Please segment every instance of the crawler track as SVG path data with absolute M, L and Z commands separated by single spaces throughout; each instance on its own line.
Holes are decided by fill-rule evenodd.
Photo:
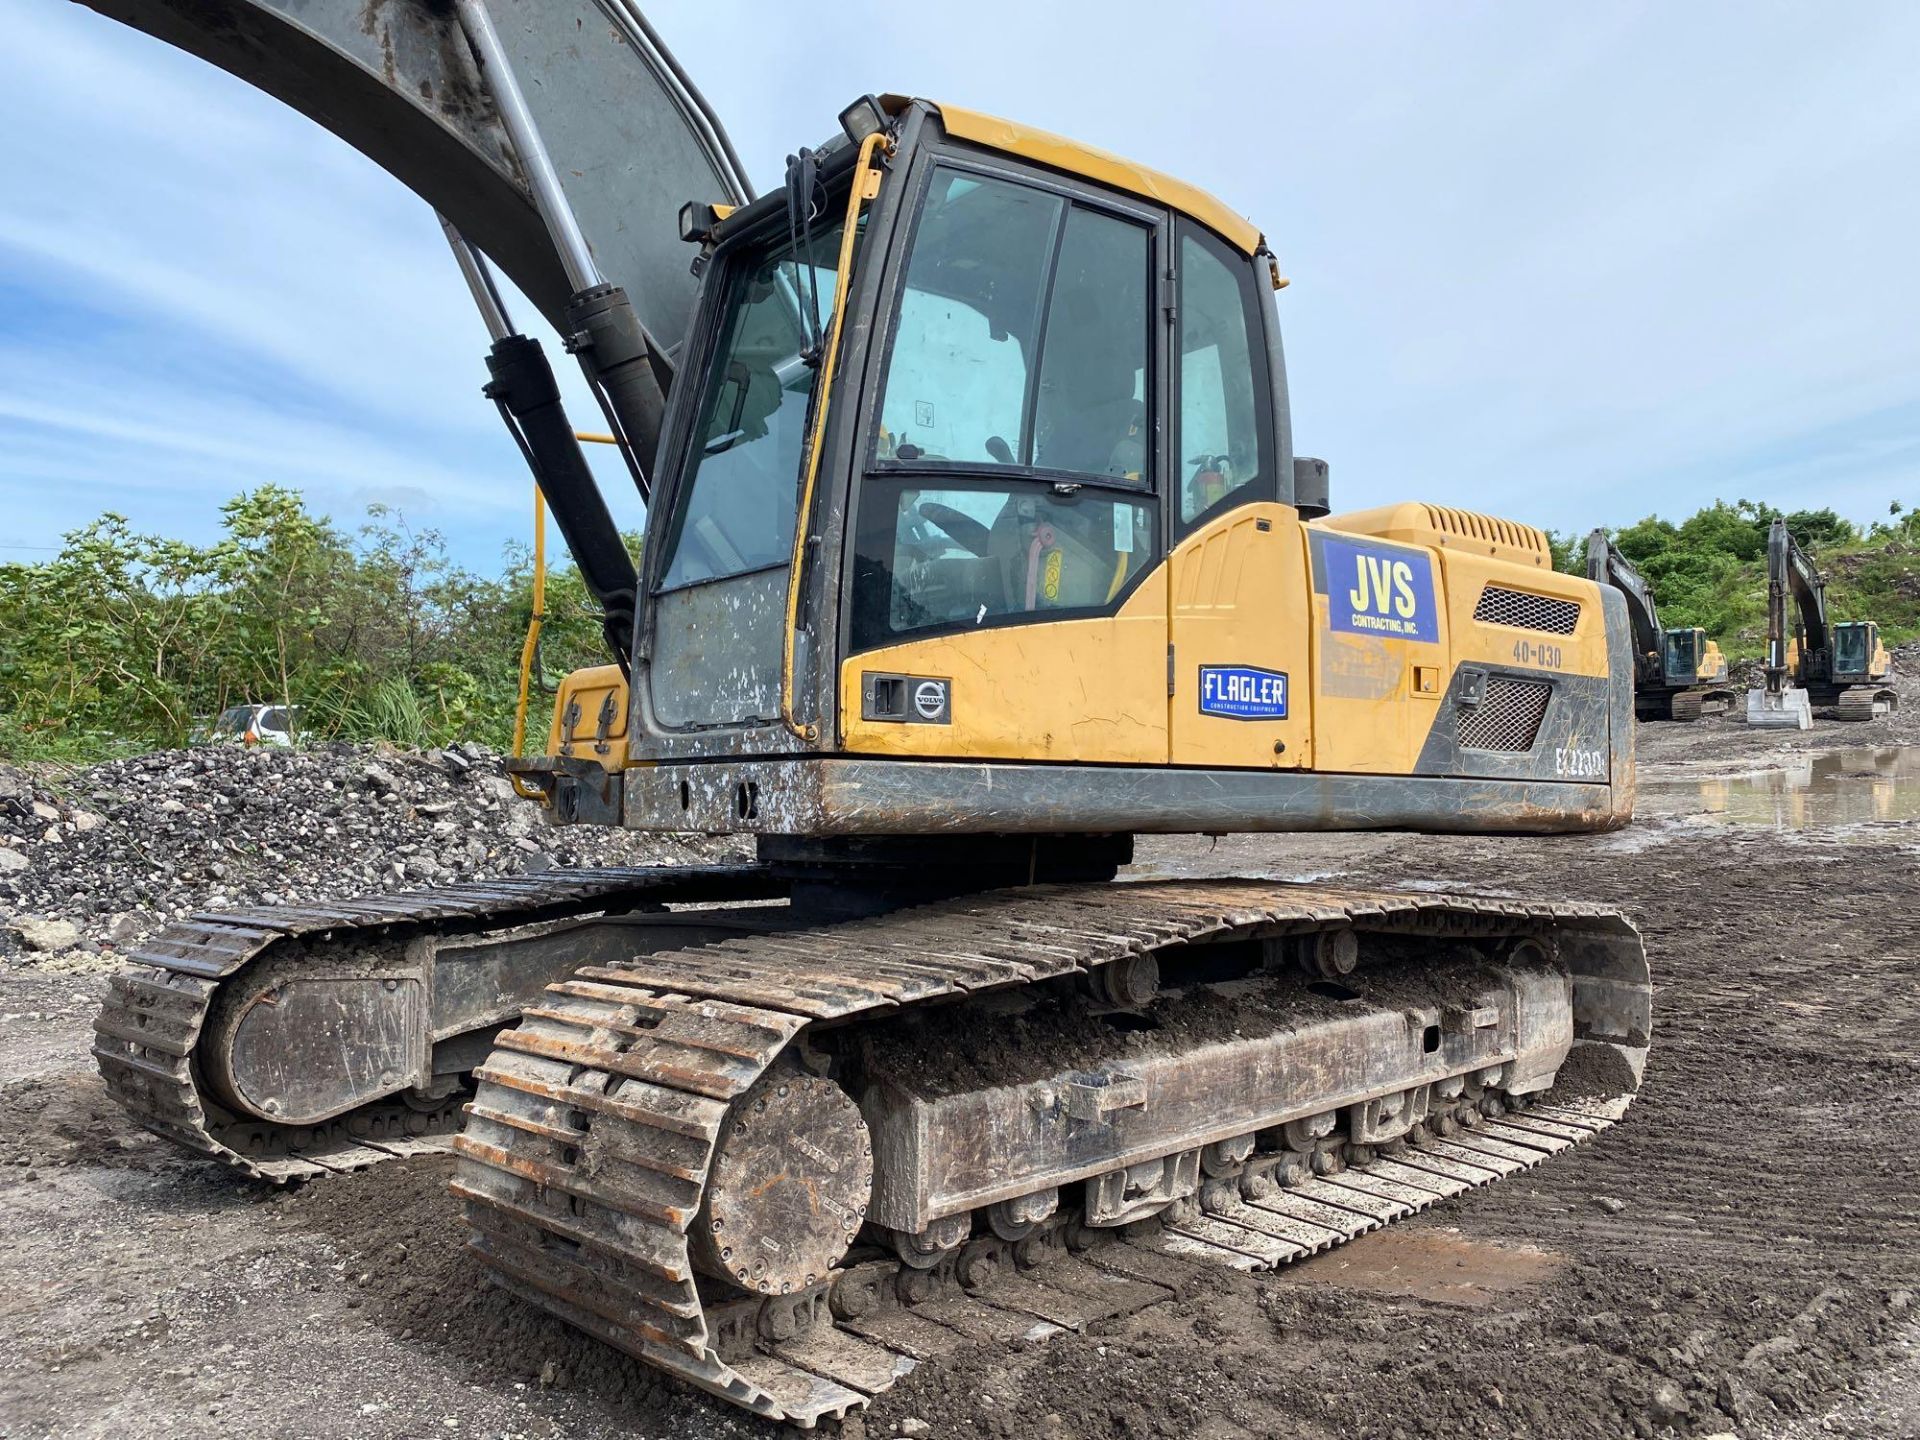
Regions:
M 1849 721 L 1868 721 L 1893 712 L 1898 706 L 1898 694 L 1889 686 L 1869 684 L 1852 686 L 1841 689 L 1831 702 L 1834 718 Z
M 1095 1231 L 1069 1207 L 1011 1244 L 975 1225 L 975 1238 L 927 1268 L 912 1268 L 860 1239 L 837 1267 L 783 1294 L 754 1282 L 752 1236 L 718 1252 L 732 1279 L 714 1279 L 701 1219 L 722 1138 L 752 1126 L 772 1084 L 801 1069 L 774 1071 L 826 1028 L 883 1024 L 899 1010 L 1072 975 L 1183 945 L 1348 926 L 1427 937 L 1580 936 L 1623 961 L 1599 963 L 1589 978 L 1605 1010 L 1638 1014 L 1621 1048 L 1644 1047 L 1645 969 L 1632 928 L 1604 907 L 1342 890 L 1254 881 L 1047 886 L 982 895 L 870 920 L 591 967 L 552 987 L 479 1070 L 452 1188 L 465 1200 L 472 1247 L 504 1287 L 585 1331 L 753 1412 L 806 1426 L 856 1410 L 911 1368 L 969 1341 L 1041 1337 L 1165 1299 L 1164 1257 L 1203 1258 L 1244 1269 L 1284 1264 L 1531 1165 L 1600 1131 L 1623 1113 L 1627 1098 L 1531 1105 L 1515 1115 L 1494 1091 L 1440 1108 L 1410 1138 L 1379 1150 L 1328 1140 L 1284 1169 L 1236 1172 L 1143 1225 Z
M 436 1102 L 417 1103 L 395 1095 L 316 1127 L 278 1126 L 230 1114 L 206 1093 L 194 1055 L 217 995 L 245 966 L 297 949 L 307 941 L 336 940 L 392 949 L 422 935 L 467 935 L 675 901 L 726 897 L 755 875 L 751 866 L 560 871 L 312 906 L 281 906 L 199 914 L 164 931 L 128 958 L 142 967 L 116 976 L 95 1023 L 94 1055 L 111 1094 L 145 1128 L 258 1179 L 277 1183 L 359 1169 L 393 1158 L 447 1149 L 459 1124 L 465 1089 Z
M 1683 723 L 1691 723 L 1707 715 L 1723 714 L 1731 709 L 1737 698 L 1731 687 L 1710 686 L 1675 692 L 1669 697 L 1664 714 L 1656 712 L 1642 718 L 1664 718 Z

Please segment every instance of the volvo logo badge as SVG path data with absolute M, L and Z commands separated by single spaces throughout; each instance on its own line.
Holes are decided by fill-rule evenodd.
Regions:
M 918 716 L 929 722 L 937 722 L 944 718 L 948 705 L 948 691 L 946 681 L 928 679 L 916 683 L 913 692 L 913 703 Z

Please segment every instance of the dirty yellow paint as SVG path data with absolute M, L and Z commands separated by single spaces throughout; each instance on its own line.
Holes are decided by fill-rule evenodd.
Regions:
M 1173 765 L 1225 769 L 1298 768 L 1360 774 L 1412 774 L 1461 664 L 1604 679 L 1610 672 L 1599 587 L 1537 564 L 1531 527 L 1450 511 L 1433 521 L 1433 507 L 1406 505 L 1303 524 L 1292 506 L 1256 502 L 1230 511 L 1183 540 L 1112 618 L 1015 624 L 924 639 L 861 654 L 841 666 L 841 729 L 848 752 L 930 757 Z M 1327 597 L 1313 592 L 1308 531 L 1313 525 L 1356 535 L 1431 563 L 1436 614 L 1434 640 L 1338 631 L 1330 628 Z M 869 671 L 952 681 L 949 725 L 861 720 L 862 678 Z M 1251 720 L 1203 713 L 1199 701 L 1205 667 L 1251 668 L 1287 676 L 1288 714 Z M 1572 604 L 1578 613 L 1567 635 L 1474 619 L 1487 586 Z
M 1013 624 L 922 639 L 859 654 L 842 665 L 840 695 L 843 748 L 851 753 L 953 758 L 1164 764 L 1167 756 L 1166 650 L 1167 635 L 1167 569 L 1163 564 L 1109 617 Z M 911 724 L 861 719 L 862 674 L 868 671 L 950 679 L 950 724 Z
M 1552 571 L 1552 553 L 1545 532 L 1532 526 L 1456 508 L 1417 502 L 1401 503 L 1325 517 L 1311 523 L 1325 529 L 1394 541 L 1454 553 L 1468 553 L 1497 558 L 1534 570 Z
M 1604 617 L 1597 586 L 1583 578 L 1450 549 L 1437 555 L 1436 578 L 1444 587 L 1443 607 L 1456 640 L 1452 663 L 1479 663 L 1602 678 L 1609 673 Z M 1536 595 L 1579 605 L 1579 614 L 1573 633 L 1564 635 L 1472 619 L 1486 587 L 1491 586 L 1525 595 Z
M 1258 251 L 1262 242 L 1259 229 L 1212 195 L 1184 181 L 1133 162 L 1112 153 L 1018 123 L 955 106 L 937 105 L 944 128 L 950 136 L 1011 154 L 1164 204 L 1197 220 L 1249 255 Z M 885 97 L 897 109 L 902 102 L 896 97 Z
M 1308 623 L 1311 587 L 1303 526 L 1292 506 L 1263 503 L 1236 508 L 1187 537 L 1171 555 L 1172 694 L 1168 697 L 1172 762 L 1179 765 L 1310 769 L 1314 764 Z M 1245 719 L 1202 713 L 1199 699 L 1204 667 L 1250 667 L 1287 676 L 1288 712 L 1286 719 Z
M 1721 681 L 1726 679 L 1729 672 L 1728 662 L 1716 642 L 1709 638 L 1704 640 L 1704 647 L 1696 673 L 1698 681 L 1704 683 Z
M 617 665 L 606 665 L 573 671 L 562 680 L 554 702 L 547 747 L 548 755 L 590 760 L 613 772 L 628 765 L 628 683 Z
M 1428 688 L 1420 683 L 1420 672 L 1427 669 L 1450 677 L 1457 660 L 1449 642 L 1458 629 L 1445 597 L 1444 563 L 1433 565 L 1438 638 L 1430 642 L 1385 635 L 1357 634 L 1330 628 L 1328 596 L 1312 594 L 1311 683 L 1314 769 L 1365 774 L 1410 774 L 1434 722 L 1445 685 Z M 1409 554 L 1435 554 L 1429 547 L 1408 545 Z

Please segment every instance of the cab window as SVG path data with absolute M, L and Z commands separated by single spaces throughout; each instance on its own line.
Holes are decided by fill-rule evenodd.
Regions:
M 1155 556 L 1157 507 L 1151 497 L 1084 488 L 1062 495 L 1046 484 L 869 477 L 856 542 L 852 639 L 855 649 L 875 648 L 923 631 L 977 628 L 1011 620 L 1097 614 L 1111 609 Z
M 1697 659 L 1695 651 L 1695 633 L 1689 630 L 1668 631 L 1667 644 L 1666 668 L 1670 676 L 1692 675 L 1697 667 Z
M 876 455 L 884 466 L 997 465 L 1141 481 L 1144 473 L 1144 403 L 1149 341 L 1147 302 L 1149 228 L 1026 185 L 944 169 L 936 171 L 909 260 L 883 393 Z
M 1178 349 L 1175 454 L 1180 463 L 1176 506 L 1182 533 L 1234 505 L 1275 495 L 1272 449 L 1261 399 L 1267 385 L 1265 353 L 1257 327 L 1258 290 L 1252 265 L 1210 234 L 1183 221 L 1179 242 Z
M 1865 670 L 1868 659 L 1867 630 L 1865 626 L 1849 624 L 1835 627 L 1835 651 L 1837 668 L 1850 672 Z
M 661 588 L 672 589 L 787 563 L 792 546 L 799 469 L 816 366 L 806 351 L 811 336 L 826 333 L 835 289 L 841 226 L 816 230 L 803 254 L 785 234 L 738 258 L 725 302 L 716 354 L 703 398 L 683 488 L 672 520 Z M 806 324 L 808 306 L 815 308 L 816 323 Z
M 852 640 L 855 648 L 873 648 L 921 632 L 1111 612 L 1155 558 L 1160 538 L 1148 466 L 1152 227 L 1038 187 L 945 167 L 934 173 L 908 262 L 884 379 L 872 470 L 864 478 L 856 522 Z

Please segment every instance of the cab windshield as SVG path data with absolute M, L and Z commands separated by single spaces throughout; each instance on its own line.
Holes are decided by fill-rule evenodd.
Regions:
M 1696 634 L 1693 630 L 1674 630 L 1667 633 L 1665 668 L 1670 679 L 1690 678 L 1697 670 Z
M 1868 642 L 1867 627 L 1863 624 L 1845 624 L 1836 627 L 1835 640 L 1835 664 L 1837 669 L 1845 673 L 1860 673 L 1866 670 L 1868 658 Z
M 809 402 L 817 367 L 807 352 L 814 336 L 827 332 L 835 289 L 842 222 L 818 225 L 805 242 L 783 236 L 728 261 L 732 274 L 669 537 L 661 588 L 672 589 L 785 564 L 790 558 Z M 815 307 L 815 325 L 807 324 L 808 306 Z

